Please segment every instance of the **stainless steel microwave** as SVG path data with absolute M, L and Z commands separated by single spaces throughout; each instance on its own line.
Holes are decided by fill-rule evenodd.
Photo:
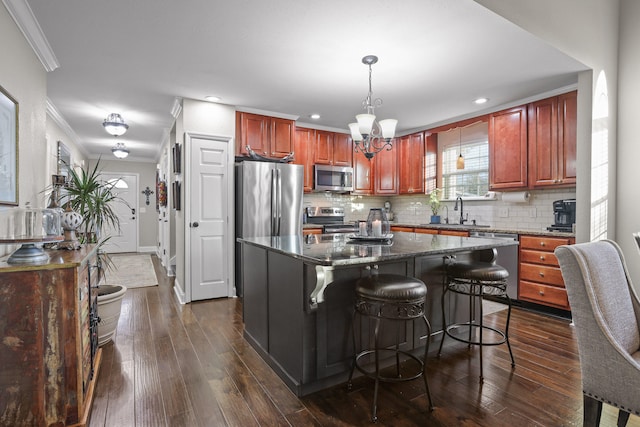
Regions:
M 324 165 L 314 165 L 314 191 L 324 191 L 345 192 L 349 192 L 353 191 L 353 167 L 343 167 Z

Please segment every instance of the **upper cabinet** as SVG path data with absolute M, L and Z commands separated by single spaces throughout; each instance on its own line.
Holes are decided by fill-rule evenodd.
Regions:
M 305 166 L 304 167 L 303 177 L 304 179 L 304 192 L 311 192 L 313 189 L 313 164 L 315 140 L 315 132 L 313 129 L 301 128 L 296 127 L 294 143 L 294 159 L 293 163 Z
M 424 133 L 420 132 L 402 137 L 397 142 L 398 146 L 399 166 L 399 194 L 425 194 L 424 168 L 425 156 L 425 150 Z
M 437 133 L 433 133 L 425 132 L 425 166 L 424 170 L 425 192 L 427 194 L 437 188 L 437 179 L 438 157 L 438 140 Z
M 247 144 L 255 152 L 260 155 L 269 157 L 278 158 L 288 155 L 293 149 L 295 134 L 295 122 L 291 120 L 260 115 L 242 112 L 236 112 L 236 155 L 248 155 L 246 148 Z
M 354 187 L 353 194 L 368 195 L 373 194 L 375 190 L 374 187 L 374 173 L 373 175 L 374 160 L 367 159 L 361 151 L 353 153 L 354 183 Z
M 489 140 L 490 190 L 524 188 L 528 187 L 527 174 L 527 106 L 522 106 L 490 114 L 489 121 Z
M 375 164 L 374 184 L 375 194 L 380 195 L 394 195 L 399 194 L 398 153 L 399 153 L 398 144 L 399 139 L 395 139 L 391 150 L 384 149 L 376 154 L 372 160 Z
M 316 141 L 314 159 L 314 164 L 320 164 L 338 166 L 343 166 L 352 167 L 352 142 L 351 137 L 347 134 L 338 133 L 326 131 L 316 130 Z
M 576 185 L 576 167 L 577 91 L 569 93 L 535 102 L 529 105 L 529 186 L 534 187 Z

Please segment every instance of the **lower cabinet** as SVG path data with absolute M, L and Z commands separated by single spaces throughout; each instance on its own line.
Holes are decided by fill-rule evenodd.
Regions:
M 576 243 L 573 238 L 539 236 L 531 235 L 520 235 L 520 258 L 518 299 L 564 310 L 570 310 L 568 298 L 558 261 L 553 252 L 557 246 Z
M 458 230 L 434 228 L 410 227 L 406 226 L 391 226 L 391 231 L 400 232 L 413 232 L 421 234 L 446 235 L 452 236 L 467 237 L 470 235 L 469 231 L 463 230 Z
M 40 426 L 85 425 L 90 411 L 101 353 L 97 346 L 97 292 L 95 288 L 101 278 L 95 246 L 89 245 L 77 251 L 49 251 L 50 263 L 34 266 L 19 266 L 0 262 L 0 288 L 3 296 L 0 300 L 0 330 L 3 337 L 3 344 L 0 348 L 0 363 L 2 370 L 0 377 L 0 425 L 29 425 Z

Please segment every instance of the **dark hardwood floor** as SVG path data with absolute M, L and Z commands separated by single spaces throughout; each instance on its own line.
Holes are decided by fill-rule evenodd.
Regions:
M 89 426 L 281 426 L 349 426 L 370 425 L 370 409 L 373 392 L 372 381 L 357 377 L 351 390 L 342 385 L 299 399 L 280 380 L 242 337 L 241 300 L 236 298 L 215 300 L 180 305 L 172 292 L 173 280 L 166 276 L 156 257 L 153 257 L 160 284 L 156 286 L 127 290 L 115 340 L 103 347 L 103 359 L 98 378 Z M 440 359 L 433 357 L 428 359 L 428 373 L 435 409 L 429 413 L 423 384 L 420 380 L 396 384 L 384 384 L 379 390 L 378 426 L 582 426 L 582 395 L 580 387 L 580 371 L 573 328 L 568 321 L 514 308 L 511 324 L 511 340 L 517 367 L 512 371 L 506 345 L 485 349 L 484 384 L 479 383 L 477 349 L 470 351 L 462 344 L 445 351 Z M 615 426 L 618 411 L 606 405 L 601 426 Z M 487 323 L 504 325 L 506 311 L 486 315 Z M 639 418 L 632 415 L 628 426 L 640 426 Z

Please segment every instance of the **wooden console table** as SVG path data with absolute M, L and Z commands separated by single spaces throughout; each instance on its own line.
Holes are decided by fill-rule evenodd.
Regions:
M 85 425 L 90 411 L 102 351 L 97 346 L 97 291 L 95 287 L 101 279 L 101 271 L 97 266 L 97 248 L 93 245 L 86 245 L 79 250 L 71 251 L 63 250 L 47 251 L 50 257 L 49 263 L 40 265 L 11 265 L 6 263 L 6 257 L 0 260 L 0 425 L 25 425 L 36 426 Z

